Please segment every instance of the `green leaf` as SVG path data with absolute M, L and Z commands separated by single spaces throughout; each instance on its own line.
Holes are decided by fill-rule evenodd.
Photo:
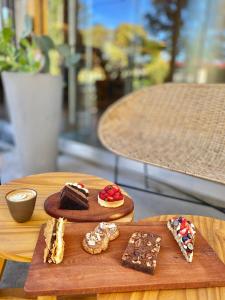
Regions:
M 13 38 L 14 32 L 11 28 L 7 27 L 6 27 L 2 29 L 2 36 L 6 43 L 7 42 L 11 42 L 12 38 Z
M 34 41 L 43 53 L 49 53 L 47 52 L 51 49 L 54 49 L 55 47 L 55 45 L 52 39 L 49 37 L 45 35 L 41 36 L 35 36 L 33 37 Z
M 58 45 L 57 48 L 57 49 L 62 56 L 65 57 L 70 55 L 70 48 L 68 44 L 60 44 L 62 45 Z
M 19 43 L 22 47 L 27 48 L 31 47 L 30 42 L 26 39 L 28 38 L 24 38 L 22 39 L 21 39 Z
M 77 64 L 78 60 L 79 62 L 80 56 L 81 55 L 75 54 L 71 54 L 71 55 L 66 57 L 65 59 L 65 63 L 66 67 L 69 67 L 74 65 Z

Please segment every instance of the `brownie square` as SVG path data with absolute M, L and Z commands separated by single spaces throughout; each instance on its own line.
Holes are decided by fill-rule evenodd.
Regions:
M 156 266 L 157 258 L 160 248 L 161 237 L 155 234 L 151 233 L 139 232 L 134 232 L 130 238 L 126 249 L 122 257 L 122 265 L 136 270 L 151 274 L 155 274 L 154 273 Z

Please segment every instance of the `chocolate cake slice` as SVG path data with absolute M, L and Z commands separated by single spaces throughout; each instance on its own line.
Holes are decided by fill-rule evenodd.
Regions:
M 157 262 L 157 258 L 160 248 L 161 237 L 155 234 L 151 233 L 139 232 L 134 232 L 130 238 L 126 249 L 122 257 L 122 265 L 136 270 L 151 274 L 154 274 Z
M 88 199 L 89 193 L 88 189 L 84 188 L 83 184 L 77 183 L 67 183 L 64 187 L 61 192 L 60 201 L 60 209 L 75 210 L 84 210 L 89 208 Z

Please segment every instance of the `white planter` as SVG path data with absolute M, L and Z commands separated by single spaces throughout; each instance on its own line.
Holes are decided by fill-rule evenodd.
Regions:
M 56 162 L 58 150 L 57 143 L 61 122 L 62 92 L 62 78 L 59 76 L 52 76 L 48 74 L 34 74 L 7 72 L 2 73 L 3 84 L 10 116 L 13 128 L 19 162 L 21 170 L 23 176 L 38 173 L 56 170 Z

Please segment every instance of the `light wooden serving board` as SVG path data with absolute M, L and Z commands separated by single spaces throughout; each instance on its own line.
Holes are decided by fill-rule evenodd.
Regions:
M 117 292 L 136 291 L 158 289 L 171 289 L 225 286 L 225 266 L 219 259 L 213 250 L 204 239 L 198 231 L 197 234 L 194 258 L 192 263 L 186 262 L 171 234 L 166 227 L 165 222 L 152 222 L 148 223 L 141 223 L 119 224 L 120 236 L 115 240 L 111 242 L 109 247 L 106 252 L 98 255 L 92 255 L 85 252 L 82 248 L 81 244 L 84 234 L 93 229 L 97 225 L 93 223 L 67 224 L 65 232 L 65 251 L 63 263 L 56 265 L 43 263 L 43 252 L 45 245 L 43 235 L 43 226 L 40 232 L 27 279 L 25 285 L 25 291 L 31 295 L 35 296 L 40 295 L 62 295 L 85 294 Z M 126 247 L 128 240 L 132 233 L 138 231 L 158 233 L 162 238 L 161 249 L 158 259 L 155 275 L 151 275 L 136 271 L 122 266 L 120 262 L 123 253 Z
M 133 201 L 129 196 L 124 195 L 124 203 L 122 206 L 114 208 L 108 208 L 100 206 L 97 199 L 98 194 L 99 190 L 93 189 L 89 189 L 89 195 L 88 199 L 89 203 L 89 209 L 85 210 L 68 210 L 59 208 L 60 204 L 60 192 L 50 195 L 46 200 L 44 204 L 45 211 L 51 216 L 57 218 L 62 217 L 66 218 L 69 222 L 91 222 L 112 221 L 123 217 L 128 215 L 134 210 L 134 206 Z

